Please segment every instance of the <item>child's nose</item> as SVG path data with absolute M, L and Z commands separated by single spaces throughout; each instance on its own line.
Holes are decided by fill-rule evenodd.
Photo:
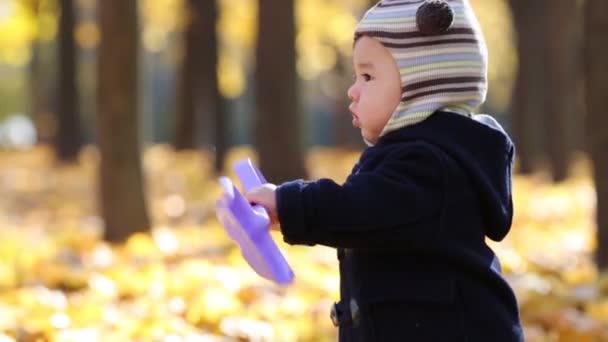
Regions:
M 347 93 L 348 98 L 353 102 L 356 102 L 358 99 L 358 92 L 356 88 L 356 83 L 355 83 L 351 85 L 348 90 Z

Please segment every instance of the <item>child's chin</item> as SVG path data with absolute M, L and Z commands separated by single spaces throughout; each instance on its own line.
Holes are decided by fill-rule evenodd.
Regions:
M 365 133 L 362 129 L 361 134 L 363 139 L 368 145 L 372 145 L 376 143 L 377 139 L 378 138 L 366 132 Z

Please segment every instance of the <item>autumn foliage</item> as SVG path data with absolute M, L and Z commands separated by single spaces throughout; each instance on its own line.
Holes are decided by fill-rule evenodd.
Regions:
M 243 260 L 238 250 L 219 226 L 214 215 L 214 203 L 220 191 L 215 178 L 210 172 L 213 162 L 209 154 L 188 152 L 176 154 L 163 145 L 147 149 L 144 158 L 150 211 L 155 223 L 152 233 L 132 235 L 125 244 L 111 245 L 101 240 L 101 224 L 96 215 L 94 183 L 98 157 L 95 148 L 85 148 L 76 166 L 56 167 L 50 151 L 43 147 L 27 152 L 0 152 L 0 181 L 4 190 L 0 208 L 0 341 L 222 341 L 230 337 L 254 341 L 334 341 L 336 332 L 328 318 L 330 304 L 339 296 L 336 251 L 323 247 L 292 247 L 280 243 L 296 273 L 296 284 L 282 289 L 258 277 Z M 543 174 L 515 178 L 514 194 L 516 215 L 512 232 L 504 242 L 491 244 L 501 259 L 507 278 L 517 292 L 528 341 L 602 341 L 608 339 L 608 277 L 599 275 L 590 257 L 594 247 L 594 192 L 585 161 L 577 163 L 574 176 L 562 185 L 550 185 Z M 309 152 L 307 163 L 311 178 L 331 177 L 342 181 L 359 154 L 335 149 L 319 149 Z M 228 165 L 245 156 L 255 157 L 255 152 L 247 147 L 231 150 Z

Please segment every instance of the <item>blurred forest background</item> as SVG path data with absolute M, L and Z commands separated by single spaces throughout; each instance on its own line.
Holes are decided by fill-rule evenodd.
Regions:
M 328 318 L 329 306 L 339 296 L 335 253 L 322 247 L 304 248 L 281 245 L 296 272 L 297 284 L 283 289 L 258 278 L 241 259 L 240 254 L 218 225 L 213 210 L 219 191 L 217 176 L 232 175 L 231 166 L 239 157 L 252 157 L 272 183 L 303 177 L 344 179 L 364 147 L 357 129 L 351 126 L 346 90 L 352 80 L 351 50 L 354 25 L 374 0 L 0 0 L 0 238 L 0 341 L 221 341 L 238 339 L 256 341 L 334 341 L 336 333 Z M 515 215 L 512 233 L 506 241 L 492 245 L 504 264 L 506 275 L 517 292 L 528 341 L 608 341 L 608 121 L 608 43 L 608 0 L 470 0 L 481 22 L 490 52 L 488 99 L 480 111 L 494 115 L 513 137 L 518 148 L 514 189 Z

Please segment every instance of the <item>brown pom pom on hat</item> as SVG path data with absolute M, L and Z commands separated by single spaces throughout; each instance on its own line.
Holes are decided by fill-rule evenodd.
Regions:
M 436 35 L 445 33 L 452 25 L 454 18 L 454 12 L 447 2 L 442 0 L 426 0 L 418 9 L 416 15 L 416 20 L 419 31 L 427 35 Z
M 368 10 L 357 26 L 354 36 L 355 40 L 365 35 L 377 40 L 387 48 L 395 60 L 401 76 L 402 98 L 380 136 L 403 127 L 415 124 L 427 118 L 439 109 L 447 109 L 470 116 L 485 100 L 487 89 L 487 50 L 482 32 L 474 12 L 467 0 L 382 0 Z

